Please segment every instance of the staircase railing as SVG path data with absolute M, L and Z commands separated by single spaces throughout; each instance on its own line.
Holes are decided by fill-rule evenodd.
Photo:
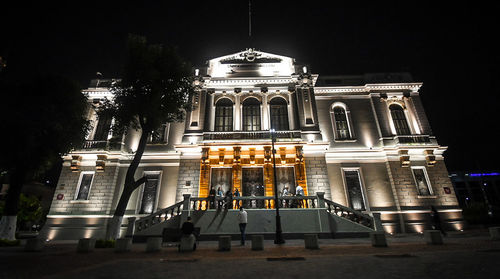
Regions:
M 143 217 L 136 221 L 135 225 L 137 233 L 158 224 L 164 223 L 172 219 L 173 217 L 182 215 L 183 206 L 184 200 L 173 205 L 163 209 L 157 211 L 147 216 Z
M 329 200 L 324 199 L 326 207 L 327 212 L 335 215 L 349 220 L 372 229 L 375 229 L 375 225 L 374 218 L 368 215 L 348 207 L 339 204 Z

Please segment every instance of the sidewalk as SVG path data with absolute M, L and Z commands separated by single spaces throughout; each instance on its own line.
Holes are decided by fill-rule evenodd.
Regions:
M 166 247 L 156 253 L 145 253 L 145 244 L 134 244 L 131 252 L 122 254 L 114 253 L 113 249 L 96 249 L 88 254 L 76 254 L 76 243 L 49 242 L 42 252 L 24 252 L 22 247 L 0 248 L 0 278 L 44 278 L 50 276 L 73 278 L 90 278 L 100 269 L 101 276 L 109 270 L 113 275 L 105 278 L 133 278 L 134 267 L 157 267 L 156 274 L 164 274 L 166 265 L 171 270 L 183 270 L 188 267 L 193 270 L 186 271 L 194 277 L 206 277 L 204 273 L 199 273 L 198 267 L 202 267 L 208 271 L 217 267 L 232 266 L 236 264 L 246 266 L 242 272 L 252 278 L 252 270 L 248 268 L 257 263 L 268 265 L 272 262 L 285 273 L 289 270 L 288 264 L 296 265 L 300 261 L 311 264 L 325 264 L 333 261 L 351 263 L 362 261 L 372 264 L 376 261 L 398 258 L 409 260 L 425 259 L 439 256 L 438 260 L 455 260 L 456 255 L 463 254 L 459 260 L 469 260 L 476 257 L 478 252 L 484 257 L 498 256 L 500 251 L 500 242 L 490 240 L 487 231 L 453 232 L 444 238 L 445 245 L 426 245 L 423 235 L 405 234 L 387 237 L 389 247 L 383 248 L 372 247 L 369 238 L 343 239 L 319 239 L 320 250 L 308 250 L 304 248 L 304 241 L 299 239 L 289 240 L 283 245 L 275 245 L 272 240 L 264 241 L 264 251 L 252 251 L 250 240 L 243 246 L 239 246 L 239 241 L 232 241 L 232 251 L 223 252 L 217 251 L 218 242 L 214 241 L 199 242 L 198 248 L 195 252 L 179 253 L 175 247 Z M 152 274 L 142 274 L 143 277 L 157 277 Z M 332 274 L 318 272 L 319 277 Z M 84 273 L 91 277 L 83 277 Z

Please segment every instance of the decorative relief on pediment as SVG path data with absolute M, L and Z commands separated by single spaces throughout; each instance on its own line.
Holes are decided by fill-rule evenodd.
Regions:
M 261 53 L 256 51 L 252 48 L 250 48 L 245 51 L 226 58 L 221 60 L 220 63 L 223 64 L 228 64 L 249 63 L 278 63 L 282 61 L 282 59 Z

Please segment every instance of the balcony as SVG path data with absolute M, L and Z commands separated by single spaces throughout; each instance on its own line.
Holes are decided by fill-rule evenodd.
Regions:
M 431 140 L 430 136 L 426 135 L 399 135 L 395 137 L 397 144 L 409 145 L 413 145 L 413 144 L 417 145 L 426 144 L 430 144 Z
M 122 143 L 121 142 L 109 141 L 87 140 L 83 143 L 82 148 L 84 150 L 120 150 L 121 148 Z
M 242 131 L 220 132 L 207 132 L 203 133 L 203 140 L 207 141 L 234 140 L 270 140 L 271 136 L 268 130 L 262 131 Z M 288 140 L 294 140 L 296 141 L 301 140 L 301 132 L 294 130 L 292 131 L 276 131 L 276 138 L 283 141 Z

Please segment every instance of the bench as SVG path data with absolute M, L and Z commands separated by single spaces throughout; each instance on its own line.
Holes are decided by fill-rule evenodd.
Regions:
M 180 245 L 182 234 L 182 232 L 180 228 L 164 228 L 162 232 L 162 247 L 178 247 L 180 251 Z M 198 239 L 200 234 L 200 227 L 195 227 L 193 233 L 196 239 L 195 245 L 199 244 L 198 243 Z

